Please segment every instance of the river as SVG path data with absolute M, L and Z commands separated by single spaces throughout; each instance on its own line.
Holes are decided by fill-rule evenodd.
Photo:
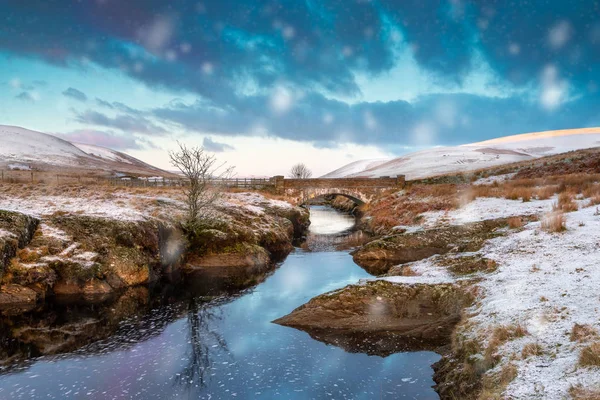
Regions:
M 113 312 L 115 307 L 90 307 L 56 306 L 44 312 L 55 315 L 49 324 L 61 327 L 45 338 L 46 346 L 77 336 L 71 350 L 58 355 L 31 356 L 12 365 L 5 360 L 0 372 L 0 399 L 42 398 L 61 399 L 274 399 L 438 399 L 433 389 L 431 364 L 440 358 L 433 352 L 406 352 L 383 357 L 347 352 L 337 347 L 316 341 L 304 332 L 270 323 L 275 319 L 285 315 L 315 296 L 371 276 L 353 262 L 348 250 L 340 250 L 340 244 L 354 224 L 354 218 L 322 206 L 311 207 L 311 229 L 307 245 L 293 251 L 270 276 L 255 287 L 234 295 L 215 297 L 176 293 L 165 295 L 170 301 L 151 302 L 121 321 L 103 338 L 86 333 L 85 322 Z M 36 328 L 36 321 L 4 319 L 0 329 L 11 329 L 13 333 L 2 335 L 2 345 L 23 350 L 27 345 L 29 324 Z M 74 319 L 77 314 L 77 335 L 70 334 L 69 318 Z M 102 318 L 102 326 L 110 325 L 110 317 Z M 90 330 L 102 329 L 90 322 Z

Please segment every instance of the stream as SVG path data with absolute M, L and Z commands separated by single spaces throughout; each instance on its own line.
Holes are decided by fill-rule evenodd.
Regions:
M 354 218 L 324 206 L 312 206 L 311 211 L 311 227 L 307 244 L 291 253 L 272 274 L 256 286 L 238 293 L 219 297 L 200 295 L 179 289 L 163 293 L 158 300 L 139 300 L 135 293 L 125 300 L 109 306 L 91 306 L 55 305 L 44 311 L 42 323 L 33 317 L 5 318 L 0 325 L 2 354 L 0 369 L 0 399 L 121 399 L 399 399 L 438 399 L 433 389 L 431 365 L 440 358 L 433 352 L 406 352 L 383 357 L 347 352 L 340 348 L 317 341 L 304 332 L 270 323 L 275 319 L 285 315 L 315 296 L 371 276 L 353 262 L 348 250 L 343 245 L 345 238 L 355 238 L 358 233 L 352 231 Z M 32 350 L 32 343 L 41 344 L 57 355 L 40 355 Z

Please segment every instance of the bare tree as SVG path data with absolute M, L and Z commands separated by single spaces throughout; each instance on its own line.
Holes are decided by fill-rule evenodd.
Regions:
M 201 147 L 188 147 L 178 142 L 179 150 L 175 151 L 169 153 L 172 165 L 178 168 L 188 180 L 188 184 L 185 189 L 187 211 L 186 222 L 186 229 L 194 230 L 210 220 L 214 215 L 214 209 L 213 205 L 219 196 L 220 192 L 217 182 L 230 176 L 233 169 L 232 167 L 225 167 L 225 163 L 218 164 L 214 155 L 208 153 Z
M 307 179 L 311 177 L 312 176 L 312 172 L 306 165 L 302 163 L 298 163 L 291 168 L 289 174 L 290 178 L 299 179 Z

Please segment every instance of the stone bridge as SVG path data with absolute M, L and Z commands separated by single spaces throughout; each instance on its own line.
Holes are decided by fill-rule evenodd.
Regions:
M 302 179 L 287 179 L 283 176 L 276 176 L 271 179 L 275 186 L 275 191 L 286 196 L 292 203 L 301 204 L 311 199 L 327 195 L 339 195 L 347 197 L 359 205 L 370 202 L 373 198 L 386 190 L 403 188 L 405 183 L 405 175 L 400 175 L 396 177 L 364 178 L 324 178 Z

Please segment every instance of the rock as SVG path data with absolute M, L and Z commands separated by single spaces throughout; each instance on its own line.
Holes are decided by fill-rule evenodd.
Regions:
M 184 272 L 188 280 L 197 280 L 202 281 L 205 285 L 213 286 L 215 290 L 226 288 L 244 288 L 260 282 L 273 267 L 269 253 L 263 248 L 256 245 L 241 245 L 234 248 L 230 248 L 228 253 L 211 254 L 202 256 L 190 256 L 184 268 Z
M 12 284 L 8 284 L 0 286 L 0 310 L 4 314 L 13 314 L 28 311 L 34 308 L 38 299 L 37 293 L 31 289 L 20 285 Z
M 387 236 L 368 243 L 354 252 L 353 257 L 354 261 L 371 273 L 378 275 L 384 274 L 394 265 L 407 263 L 424 259 L 436 254 L 444 254 L 450 252 L 467 252 L 479 250 L 488 239 L 499 235 L 498 229 L 507 226 L 507 219 L 501 219 L 489 220 L 456 226 L 451 226 L 414 232 Z
M 38 219 L 21 213 L 2 210 L 0 210 L 0 278 L 11 259 L 15 256 L 18 249 L 24 247 L 31 241 L 39 223 Z
M 462 309 L 472 303 L 473 297 L 464 284 L 397 284 L 384 281 L 370 281 L 363 285 L 351 285 L 336 291 L 317 296 L 288 315 L 272 322 L 282 325 L 293 327 L 308 332 L 313 338 L 343 347 L 347 350 L 365 352 L 369 354 L 386 355 L 399 351 L 425 349 L 433 349 L 448 342 L 455 324 L 460 320 Z

